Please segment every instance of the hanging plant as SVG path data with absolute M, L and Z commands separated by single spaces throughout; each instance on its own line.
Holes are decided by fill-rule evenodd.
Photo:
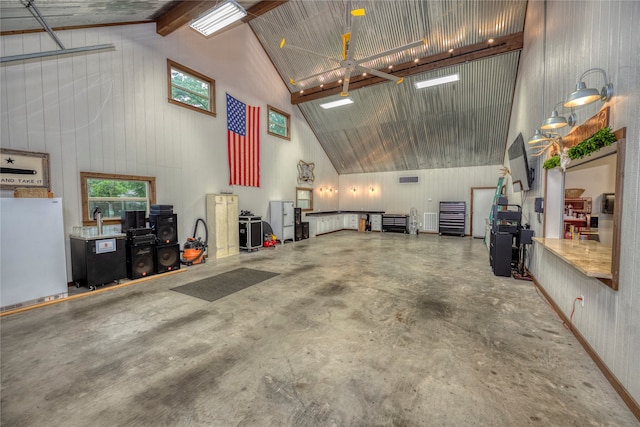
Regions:
M 567 151 L 567 155 L 570 159 L 575 160 L 583 158 L 601 149 L 606 146 L 609 146 L 616 142 L 616 138 L 610 127 L 606 127 L 595 133 L 592 137 L 585 140 L 571 148 Z M 561 165 L 561 160 L 559 155 L 555 155 L 544 162 L 543 167 L 545 169 L 552 169 Z

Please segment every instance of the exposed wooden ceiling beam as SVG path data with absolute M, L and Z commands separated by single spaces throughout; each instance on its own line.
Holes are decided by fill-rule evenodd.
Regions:
M 246 23 L 262 15 L 279 6 L 288 2 L 288 0 L 274 1 L 264 0 L 251 7 L 247 10 L 247 16 L 241 20 Z
M 456 49 L 452 52 L 445 52 L 430 56 L 420 58 L 418 62 L 412 61 L 392 66 L 394 71 L 389 74 L 399 77 L 406 77 L 447 67 L 481 59 L 522 49 L 523 45 L 523 32 L 520 32 L 501 37 L 495 38 L 493 43 L 482 42 Z M 305 88 L 303 94 L 299 91 L 291 94 L 291 104 L 298 104 L 338 94 L 342 91 L 342 84 L 336 81 L 310 88 Z M 384 82 L 390 81 L 379 76 L 351 76 L 349 91 Z M 389 73 L 388 69 L 382 71 Z
M 156 32 L 162 36 L 166 36 L 170 34 L 197 17 L 204 12 L 212 8 L 215 4 L 215 2 L 209 1 L 181 1 L 181 2 L 156 19 Z
M 211 0 L 205 1 L 201 1 L 183 0 L 156 20 L 156 32 L 162 36 L 166 36 L 170 34 L 208 10 L 215 6 L 216 2 Z M 258 3 L 251 7 L 247 11 L 247 15 L 242 21 L 246 23 L 259 16 L 289 1 L 269 1 L 265 0 Z

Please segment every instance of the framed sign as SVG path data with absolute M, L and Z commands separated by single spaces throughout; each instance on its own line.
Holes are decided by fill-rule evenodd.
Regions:
M 49 153 L 32 152 L 0 148 L 0 189 L 14 190 L 19 187 L 44 187 L 50 190 L 49 165 Z

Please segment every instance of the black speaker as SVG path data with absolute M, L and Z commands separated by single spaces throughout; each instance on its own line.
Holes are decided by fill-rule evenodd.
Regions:
M 121 212 L 121 228 L 123 233 L 131 229 L 143 228 L 146 227 L 146 220 L 145 216 L 146 212 L 141 210 L 139 211 L 125 211 Z
M 302 213 L 302 209 L 300 208 L 294 208 L 294 224 L 297 225 L 301 224 Z
M 130 279 L 137 279 L 155 274 L 155 255 L 154 251 L 155 243 L 152 244 L 140 245 L 127 244 L 127 277 Z
M 180 269 L 180 249 L 179 244 L 162 245 L 156 245 L 155 250 L 155 259 L 156 273 L 163 273 Z
M 302 222 L 302 239 L 308 239 L 309 237 L 309 222 Z
M 177 214 L 151 214 L 149 219 L 150 225 L 160 244 L 169 244 L 178 243 Z

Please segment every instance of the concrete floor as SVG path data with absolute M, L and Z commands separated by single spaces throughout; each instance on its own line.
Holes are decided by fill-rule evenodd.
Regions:
M 523 426 L 640 426 L 587 354 L 529 282 L 494 276 L 488 264 L 488 252 L 481 240 L 433 235 L 369 234 L 346 231 L 190 267 L 185 272 L 1 318 L 1 425 L 6 426 Z M 240 267 L 268 270 L 282 274 L 215 302 L 206 302 L 168 289 Z

